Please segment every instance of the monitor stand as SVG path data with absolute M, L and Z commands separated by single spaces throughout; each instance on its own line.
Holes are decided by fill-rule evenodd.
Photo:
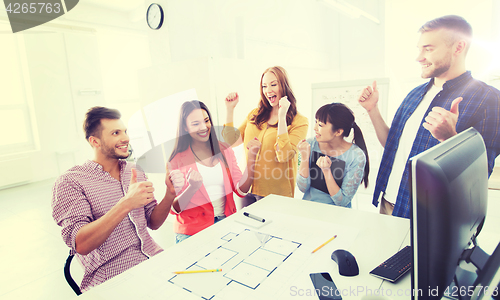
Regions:
M 490 256 L 475 244 L 474 247 L 464 251 L 460 259 L 459 265 L 456 270 L 454 279 L 445 291 L 443 298 L 450 299 L 470 300 L 472 295 L 474 294 L 474 290 L 477 284 L 478 275 L 484 268 Z

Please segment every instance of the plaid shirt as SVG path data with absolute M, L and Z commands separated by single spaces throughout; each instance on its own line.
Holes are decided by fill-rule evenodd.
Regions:
M 76 235 L 82 227 L 98 219 L 108 212 L 128 191 L 131 174 L 130 169 L 135 165 L 120 160 L 120 182 L 113 178 L 109 173 L 104 171 L 101 165 L 89 160 L 82 165 L 75 166 L 59 177 L 54 184 L 52 201 L 53 217 L 57 224 L 62 227 L 61 233 L 64 241 L 85 267 L 84 276 L 80 287 L 82 292 L 115 276 L 164 250 L 157 245 L 147 231 L 147 227 L 153 210 L 157 206 L 156 199 L 144 207 L 132 210 L 118 225 L 104 243 L 86 255 L 76 254 L 75 245 Z M 146 180 L 144 173 L 138 170 L 137 175 L 138 181 Z
M 472 126 L 480 132 L 486 145 L 488 160 L 488 171 L 490 176 L 493 169 L 496 156 L 500 153 L 500 91 L 479 81 L 472 78 L 470 71 L 468 71 L 458 77 L 448 81 L 443 85 L 443 89 L 435 96 L 425 114 L 424 119 L 434 106 L 443 107 L 449 111 L 452 101 L 458 97 L 464 97 L 459 106 L 459 115 L 455 131 L 460 132 Z M 385 192 L 402 132 L 406 122 L 420 103 L 429 88 L 434 83 L 432 78 L 428 83 L 418 86 L 408 94 L 398 109 L 396 113 L 390 128 L 377 178 L 373 199 L 373 205 L 378 206 L 380 194 Z M 393 213 L 396 216 L 410 218 L 410 212 L 411 200 L 410 165 L 407 158 L 406 166 L 401 181 Z M 412 147 L 409 158 L 414 156 L 438 144 L 438 140 L 434 138 L 428 130 L 420 126 Z

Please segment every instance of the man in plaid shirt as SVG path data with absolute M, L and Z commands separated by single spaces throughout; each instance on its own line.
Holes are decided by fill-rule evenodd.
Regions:
M 398 109 L 390 127 L 384 121 L 377 106 L 379 96 L 375 83 L 364 89 L 359 99 L 360 104 L 366 109 L 376 130 L 377 136 L 384 149 L 381 165 L 378 174 L 372 203 L 377 206 L 381 198 L 380 213 L 409 218 L 411 202 L 410 169 L 408 159 L 422 152 L 472 126 L 480 132 L 486 144 L 490 175 L 493 169 L 495 159 L 500 151 L 500 92 L 496 89 L 472 78 L 471 73 L 465 69 L 465 58 L 472 39 L 472 29 L 468 22 L 461 17 L 450 15 L 431 20 L 422 26 L 419 31 L 421 35 L 418 44 L 419 53 L 417 60 L 422 66 L 422 78 L 431 78 L 428 82 L 417 87 L 408 94 Z
M 87 112 L 84 127 L 86 138 L 94 150 L 94 159 L 73 167 L 60 176 L 54 184 L 52 201 L 53 217 L 57 224 L 62 227 L 62 236 L 64 241 L 84 266 L 84 275 L 80 288 L 82 292 L 111 278 L 136 265 L 163 250 L 149 235 L 147 228 L 155 230 L 161 226 L 168 215 L 175 196 L 175 191 L 168 174 L 166 179 L 167 191 L 162 201 L 158 205 L 153 194 L 154 189 L 152 183 L 148 182 L 144 173 L 135 169 L 135 165 L 124 160 L 129 156 L 128 149 L 129 138 L 118 111 L 102 107 L 94 107 Z

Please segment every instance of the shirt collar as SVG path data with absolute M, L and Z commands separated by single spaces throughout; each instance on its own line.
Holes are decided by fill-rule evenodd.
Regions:
M 457 86 L 463 85 L 466 82 L 472 78 L 471 73 L 471 71 L 467 71 L 455 78 L 447 81 L 443 84 L 443 88 L 442 89 L 443 91 L 451 89 L 453 89 Z M 434 78 L 432 78 L 427 84 L 424 95 L 426 93 L 434 83 Z
M 443 85 L 443 90 L 453 89 L 457 86 L 463 85 L 466 82 L 472 78 L 471 73 L 471 71 L 467 71 L 455 78 L 445 82 Z
M 96 162 L 92 160 L 88 160 L 83 164 L 88 168 L 94 170 L 98 170 L 103 171 L 103 166 Z M 126 161 L 121 159 L 117 162 L 119 162 L 120 170 L 120 172 L 122 172 L 125 164 L 126 164 Z
M 102 170 L 102 166 L 98 163 L 92 160 L 87 160 L 84 164 L 84 166 L 92 170 L 98 170 L 98 169 Z

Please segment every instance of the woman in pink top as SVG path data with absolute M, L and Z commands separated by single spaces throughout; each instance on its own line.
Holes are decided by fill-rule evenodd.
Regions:
M 177 196 L 173 202 L 171 213 L 176 215 L 176 220 L 173 225 L 177 243 L 237 211 L 233 198 L 233 191 L 240 197 L 245 196 L 253 182 L 253 166 L 257 152 L 260 148 L 260 143 L 256 138 L 247 144 L 248 152 L 248 158 L 247 167 L 243 175 L 239 168 L 233 151 L 229 145 L 218 141 L 216 134 L 212 129 L 213 124 L 209 110 L 203 102 L 192 100 L 184 103 L 181 108 L 176 144 L 169 159 L 168 168 L 171 172 L 175 187 L 178 191 Z

